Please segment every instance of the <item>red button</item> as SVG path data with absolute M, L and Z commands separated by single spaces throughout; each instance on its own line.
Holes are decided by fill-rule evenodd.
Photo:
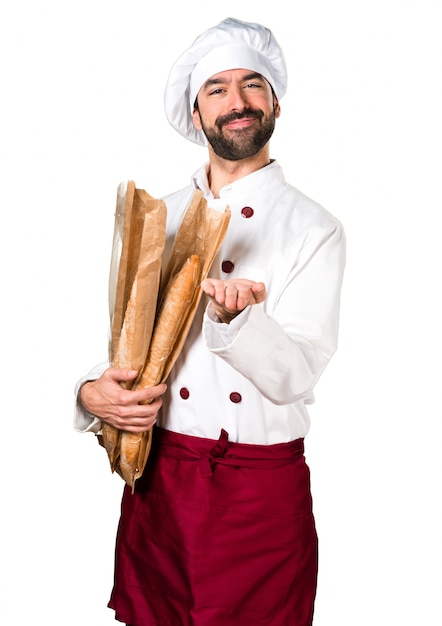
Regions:
M 251 207 L 245 206 L 247 207 L 242 208 L 241 213 L 243 217 L 248 218 L 252 217 L 254 213 L 254 211 Z
M 236 403 L 240 403 L 242 399 L 241 394 L 237 392 L 232 392 L 229 397 L 230 397 L 231 402 Z
M 189 390 L 185 387 L 182 387 L 179 392 L 182 399 L 186 399 L 185 400 L 189 398 L 190 394 Z
M 230 273 L 233 271 L 234 267 L 234 263 L 228 260 L 224 260 L 221 265 L 222 271 L 226 273 Z

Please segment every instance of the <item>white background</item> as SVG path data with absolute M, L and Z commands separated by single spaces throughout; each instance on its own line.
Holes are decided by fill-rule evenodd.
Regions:
M 229 16 L 269 25 L 285 51 L 290 79 L 270 153 L 280 161 L 287 179 L 338 217 L 346 227 L 348 256 L 343 292 L 339 349 L 318 385 L 307 444 L 321 552 L 315 626 L 441 626 L 441 382 L 441 239 L 440 235 L 442 142 L 441 37 L 442 2 L 435 0 L 295 0 L 291 3 L 251 1 L 177 3 L 129 0 L 17 1 L 2 4 L 0 16 L 1 87 L 0 144 L 1 207 L 0 226 L 1 282 L 1 572 L 0 623 L 9 626 L 107 626 L 116 622 L 106 606 L 112 582 L 113 552 L 122 481 L 110 472 L 105 454 L 92 435 L 80 435 L 72 430 L 73 386 L 81 375 L 107 356 L 107 284 L 117 185 L 130 178 L 156 198 L 186 185 L 192 172 L 206 159 L 205 149 L 186 142 L 168 125 L 163 112 L 163 89 L 171 65 L 202 31 Z

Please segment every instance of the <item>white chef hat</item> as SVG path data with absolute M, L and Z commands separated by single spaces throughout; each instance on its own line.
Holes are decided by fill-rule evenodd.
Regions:
M 282 50 L 270 30 L 260 24 L 244 22 L 233 18 L 227 18 L 198 37 L 191 46 L 177 61 L 170 72 L 165 91 L 165 110 L 168 121 L 177 131 L 186 138 L 201 145 L 207 144 L 204 133 L 195 129 L 192 120 L 192 115 L 195 99 L 199 90 L 206 80 L 215 74 L 226 70 L 242 68 L 257 72 L 267 79 L 279 101 L 286 92 L 287 76 L 286 62 Z

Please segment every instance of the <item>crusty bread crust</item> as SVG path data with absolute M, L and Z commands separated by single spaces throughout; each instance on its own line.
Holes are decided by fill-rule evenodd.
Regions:
M 169 287 L 165 292 L 159 308 L 145 367 L 137 384 L 137 388 L 153 386 L 161 382 L 166 365 L 185 319 L 188 310 L 194 298 L 200 283 L 200 261 L 198 255 L 192 255 L 172 279 Z M 133 433 L 122 431 L 120 439 L 119 470 L 127 483 L 133 488 L 135 481 L 142 471 L 150 449 L 152 432 L 148 431 L 140 433 Z

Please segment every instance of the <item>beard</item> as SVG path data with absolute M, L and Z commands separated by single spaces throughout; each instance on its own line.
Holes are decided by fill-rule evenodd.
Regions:
M 275 110 L 266 118 L 262 110 L 254 110 L 250 109 L 242 112 L 234 112 L 224 116 L 217 118 L 213 127 L 206 126 L 200 114 L 200 120 L 204 134 L 216 155 L 226 160 L 235 161 L 247 158 L 256 154 L 266 145 L 273 133 L 275 126 Z M 260 122 L 258 127 L 253 126 L 238 130 L 229 132 L 229 135 L 224 134 L 223 129 L 224 125 L 234 120 L 243 118 L 255 118 Z

